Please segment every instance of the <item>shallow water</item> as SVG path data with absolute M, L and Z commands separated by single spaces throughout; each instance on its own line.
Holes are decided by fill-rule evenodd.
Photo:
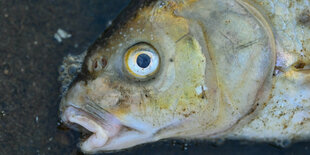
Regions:
M 62 62 L 63 57 L 69 53 L 78 54 L 84 51 L 97 37 L 115 17 L 119 14 L 120 10 L 128 4 L 129 0 L 77 0 L 73 1 L 57 0 L 44 1 L 30 0 L 19 1 L 15 0 L 0 0 L 0 118 L 0 154 L 82 154 L 76 146 L 80 136 L 80 133 L 65 129 L 58 125 L 58 111 L 60 91 L 59 92 L 60 84 L 57 80 L 58 74 L 58 68 Z M 284 149 L 267 143 L 254 143 L 235 141 L 228 141 L 221 144 L 197 141 L 191 142 L 187 142 L 168 140 L 155 143 L 143 145 L 127 150 L 115 153 L 118 154 L 135 154 L 139 153 L 148 154 L 229 154 L 284 154 L 310 154 L 310 142 L 302 142 L 294 144 Z M 60 27 L 73 36 L 58 42 L 54 37 L 54 35 Z

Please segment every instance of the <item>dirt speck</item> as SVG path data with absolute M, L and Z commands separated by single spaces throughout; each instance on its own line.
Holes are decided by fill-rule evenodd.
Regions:
M 304 10 L 302 14 L 300 15 L 298 20 L 300 24 L 304 25 L 305 26 L 310 27 L 310 10 Z
M 8 75 L 9 74 L 9 70 L 7 69 L 5 69 L 4 72 L 5 75 Z

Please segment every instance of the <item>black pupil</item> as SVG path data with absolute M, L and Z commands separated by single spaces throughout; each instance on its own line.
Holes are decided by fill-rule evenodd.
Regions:
M 139 67 L 144 68 L 148 67 L 150 63 L 151 59 L 147 54 L 140 54 L 137 59 L 137 61 L 136 61 Z

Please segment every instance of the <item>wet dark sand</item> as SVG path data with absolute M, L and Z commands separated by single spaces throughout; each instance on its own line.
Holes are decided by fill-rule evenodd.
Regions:
M 58 125 L 58 110 L 60 91 L 59 93 L 60 84 L 57 80 L 58 74 L 58 68 L 62 62 L 63 57 L 69 53 L 78 54 L 84 51 L 106 27 L 109 21 L 113 19 L 128 2 L 128 0 L 94 0 L 90 1 L 86 0 L 67 1 L 53 0 L 48 1 L 26 0 L 1 0 L 0 3 L 0 154 L 83 154 L 77 149 L 77 144 L 80 134 L 71 130 L 61 129 Z M 160 142 L 141 146 L 125 151 L 117 152 L 121 154 L 135 154 L 139 153 L 150 154 L 239 154 L 310 154 L 310 142 L 305 142 L 297 143 L 285 149 L 264 143 L 247 143 L 236 141 L 229 141 L 219 145 L 206 142 L 192 142 L 186 143 L 180 142 L 176 142 L 172 141 Z M 54 35 L 59 27 L 72 35 L 72 37 L 64 40 L 60 43 L 55 40 Z

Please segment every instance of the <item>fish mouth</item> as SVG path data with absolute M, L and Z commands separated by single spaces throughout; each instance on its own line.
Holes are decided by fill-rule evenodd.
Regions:
M 97 116 L 85 111 L 80 108 L 72 107 L 74 106 L 68 106 L 65 110 L 61 116 L 61 118 L 66 125 L 72 128 L 72 125 L 76 124 L 92 133 L 86 140 L 80 143 L 80 147 L 83 152 L 90 153 L 94 153 L 100 151 L 110 151 L 119 150 L 131 147 L 149 141 L 149 135 L 143 132 L 131 127 L 122 124 L 116 117 L 111 114 L 107 112 L 101 113 L 100 116 Z

